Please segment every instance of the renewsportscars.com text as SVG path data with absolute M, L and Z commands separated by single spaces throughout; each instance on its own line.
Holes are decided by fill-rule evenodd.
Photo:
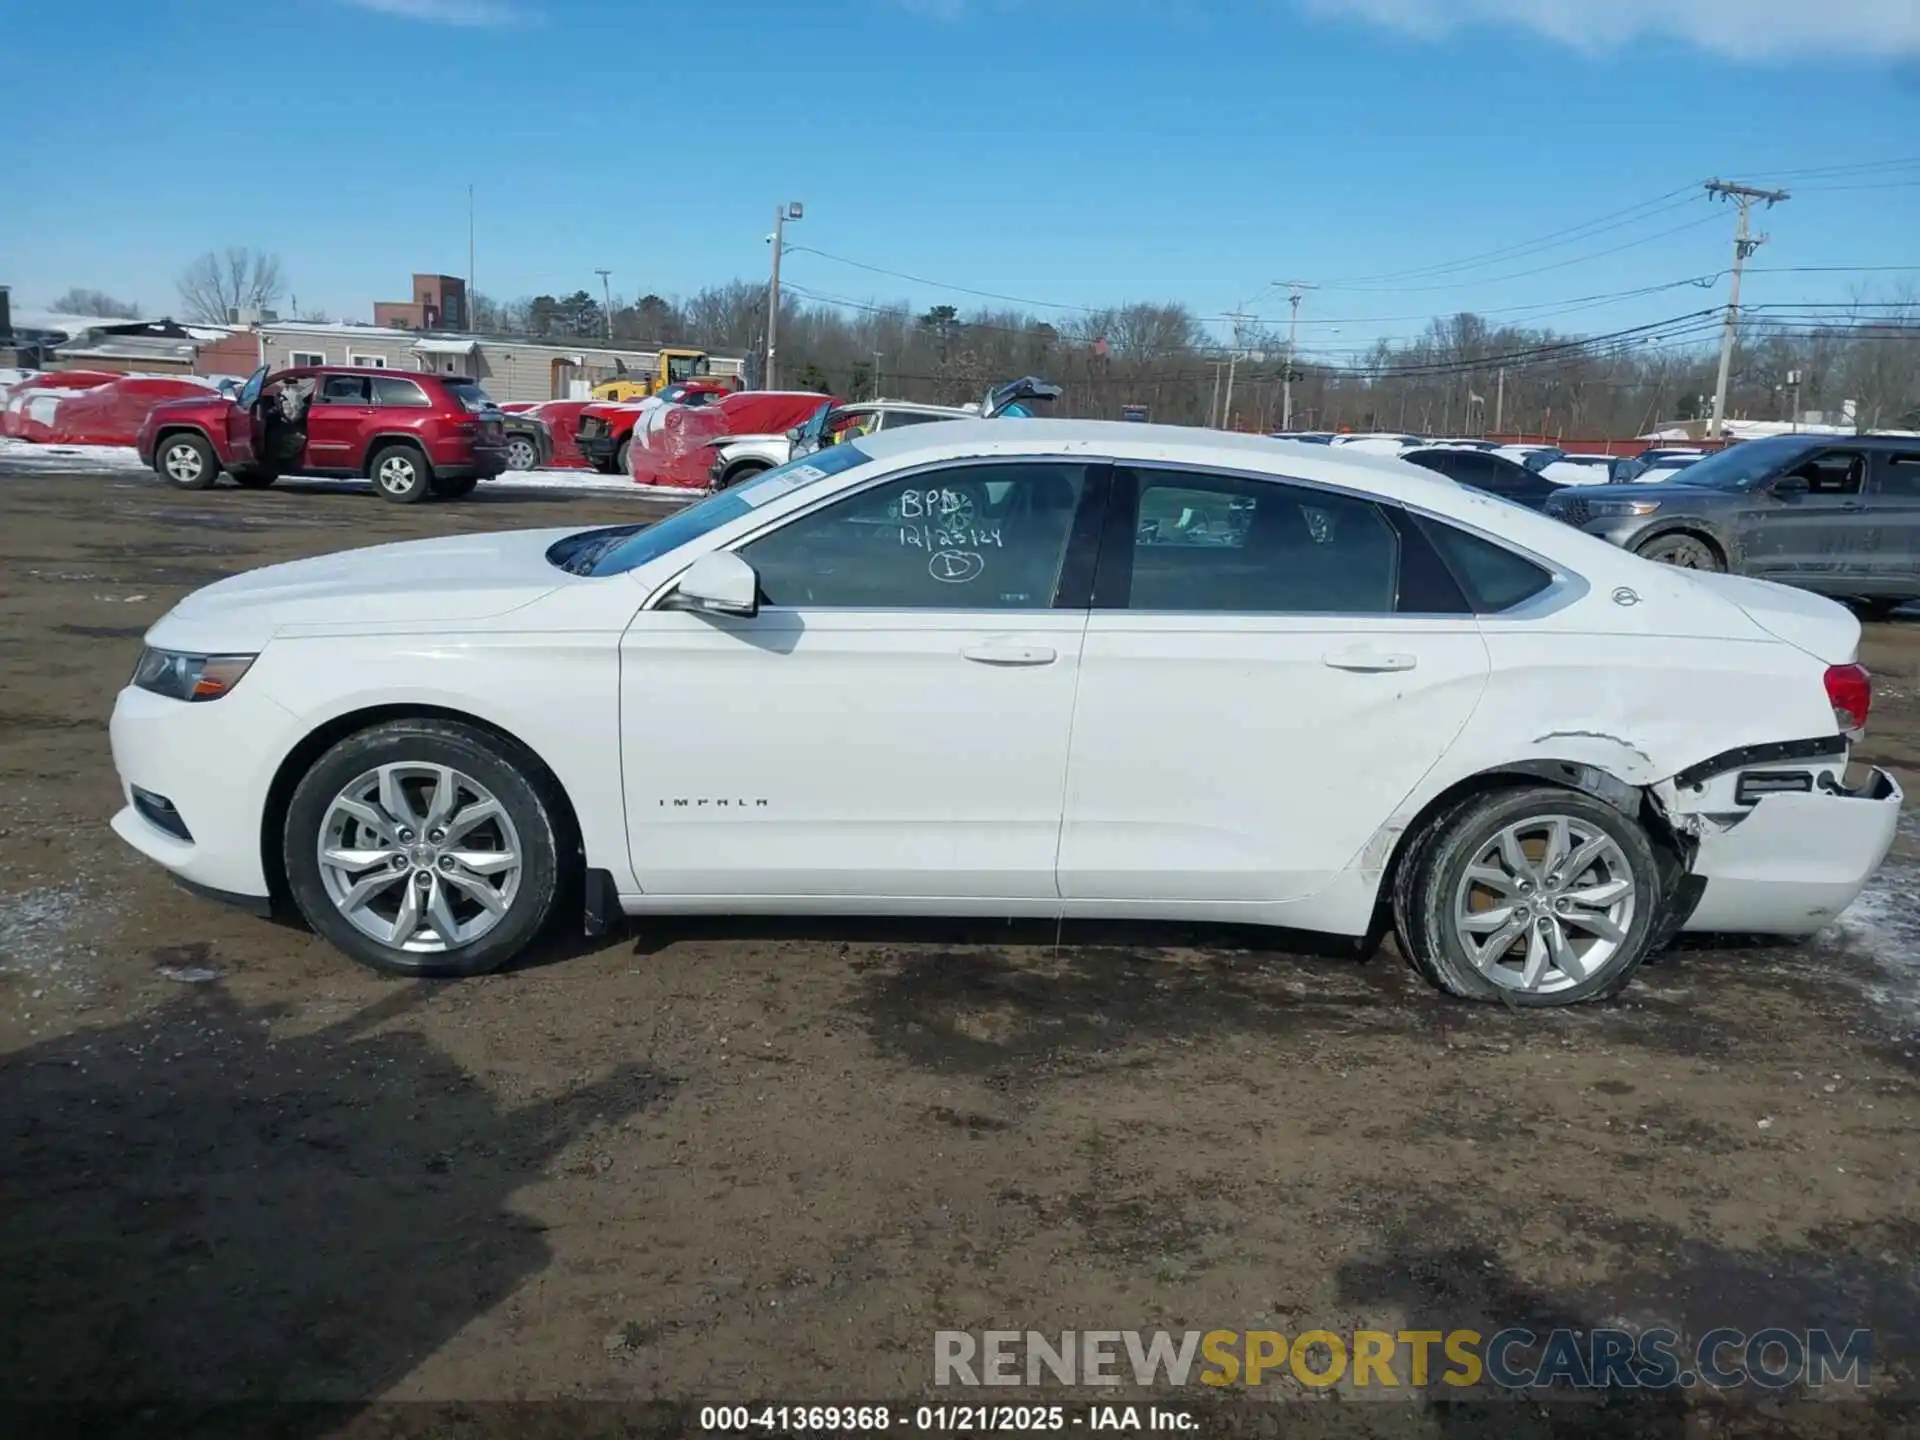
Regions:
M 1438 1385 L 1452 1387 L 1619 1389 L 1844 1387 L 1855 1394 L 1869 1385 L 1872 1350 L 1870 1330 L 1713 1329 L 1688 1346 L 1674 1329 L 1535 1330 L 1513 1326 L 1490 1335 L 1474 1330 L 1265 1331 L 939 1331 L 934 1338 L 934 1383 L 939 1386 L 1166 1386 L 1257 1387 L 1290 1381 L 1306 1387 L 1390 1391 Z

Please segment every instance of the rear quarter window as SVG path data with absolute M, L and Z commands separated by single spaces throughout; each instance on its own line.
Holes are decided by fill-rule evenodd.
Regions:
M 1548 588 L 1553 578 L 1550 572 L 1526 558 L 1495 543 L 1445 523 L 1422 516 L 1418 522 L 1460 584 L 1476 614 L 1497 614 L 1514 608 Z
M 383 405 L 404 406 L 422 409 L 430 405 L 430 401 L 418 383 L 409 379 L 387 376 L 373 377 L 373 392 L 376 403 Z

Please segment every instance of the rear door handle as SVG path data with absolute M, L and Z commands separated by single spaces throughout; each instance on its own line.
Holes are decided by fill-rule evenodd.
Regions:
M 1323 663 L 1332 668 L 1356 672 L 1373 673 L 1409 671 L 1417 666 L 1417 657 L 1411 654 L 1376 652 L 1359 648 L 1326 653 L 1323 657 Z
M 998 666 L 1039 666 L 1053 663 L 1058 656 L 1052 647 L 990 641 L 964 646 L 961 652 L 964 658 L 975 663 Z

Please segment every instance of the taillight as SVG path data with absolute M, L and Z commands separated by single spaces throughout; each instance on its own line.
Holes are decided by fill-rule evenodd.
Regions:
M 1828 667 L 1823 680 L 1837 721 L 1843 731 L 1856 732 L 1863 731 L 1867 723 L 1872 701 L 1872 680 L 1869 672 L 1859 663 Z

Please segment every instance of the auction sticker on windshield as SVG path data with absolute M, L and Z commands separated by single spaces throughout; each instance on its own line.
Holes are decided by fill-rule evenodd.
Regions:
M 743 488 L 738 493 L 740 499 L 749 506 L 756 508 L 800 487 L 826 477 L 828 472 L 816 466 L 804 465 L 772 473 L 757 484 Z

